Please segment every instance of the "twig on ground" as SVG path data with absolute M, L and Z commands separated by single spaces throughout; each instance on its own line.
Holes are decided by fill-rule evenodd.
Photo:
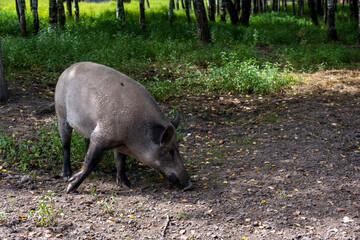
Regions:
M 165 237 L 166 231 L 170 221 L 170 219 L 169 215 L 166 215 L 166 222 L 165 222 L 162 234 L 162 237 Z

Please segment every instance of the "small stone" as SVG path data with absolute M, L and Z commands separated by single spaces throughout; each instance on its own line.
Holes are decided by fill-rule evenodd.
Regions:
M 23 183 L 32 182 L 33 181 L 32 177 L 28 175 L 24 175 L 23 177 L 22 175 L 20 182 Z

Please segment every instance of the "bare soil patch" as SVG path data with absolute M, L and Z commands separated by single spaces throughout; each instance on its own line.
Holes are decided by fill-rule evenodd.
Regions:
M 280 93 L 269 95 L 217 95 L 213 94 L 185 95 L 160 104 L 166 112 L 175 107 L 181 114 L 184 121 L 181 131 L 184 137 L 180 145 L 189 172 L 193 177 L 195 187 L 192 191 L 181 192 L 147 168 L 140 169 L 141 173 L 129 173 L 134 187 L 131 191 L 122 189 L 115 184 L 115 172 L 100 173 L 85 180 L 76 194 L 65 194 L 66 182 L 52 173 L 39 176 L 37 182 L 24 178 L 23 174 L 11 171 L 11 166 L 1 166 L 9 171 L 0 172 L 0 214 L 0 238 L 7 239 L 206 239 L 358 239 L 360 235 L 359 205 L 360 201 L 360 128 L 360 70 L 334 70 L 305 75 L 301 84 Z M 1 122 L 6 131 L 28 138 L 44 123 L 56 121 L 54 114 L 47 106 L 51 103 L 54 89 L 53 85 L 10 82 L 12 97 L 8 105 L 0 107 Z M 64 216 L 60 217 L 57 225 L 49 227 L 37 227 L 29 217 L 28 211 L 38 205 L 38 197 L 48 190 L 54 193 L 55 205 L 63 211 Z

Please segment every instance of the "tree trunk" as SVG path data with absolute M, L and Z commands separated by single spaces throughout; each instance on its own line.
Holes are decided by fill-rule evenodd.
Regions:
M 175 5 L 174 0 L 169 0 L 168 16 L 168 20 L 171 24 L 173 21 L 174 13 L 173 11 L 175 6 L 173 5 Z
M 149 0 L 146 0 L 147 5 L 148 9 L 150 9 L 150 5 Z
M 327 0 L 328 14 L 328 36 L 327 40 L 330 41 L 337 41 L 337 33 L 335 25 L 335 16 L 336 0 Z
M 328 5 L 327 0 L 325 0 L 325 4 L 323 5 L 325 5 L 325 9 L 324 13 L 323 18 L 324 23 L 327 23 L 328 15 L 328 8 L 327 3 Z
M 239 19 L 238 20 L 238 15 L 234 4 L 233 4 L 232 0 L 223 0 L 227 10 L 228 10 L 229 16 L 230 14 L 231 23 L 235 25 L 238 23 Z
M 359 9 L 358 13 L 359 11 L 358 20 L 358 46 L 360 49 L 360 9 Z M 360 7 L 360 0 L 359 1 L 358 6 Z
M 2 104 L 6 103 L 9 97 L 9 91 L 8 93 L 7 83 L 5 77 L 4 69 L 2 61 L 2 57 L 1 42 L 1 37 L 0 39 L 0 103 Z
M 298 16 L 303 16 L 304 8 L 304 0 L 298 0 Z
M 316 11 L 318 16 L 323 16 L 324 13 L 323 10 L 322 0 L 315 0 L 316 6 Z
M 189 23 L 191 23 L 190 13 L 190 9 L 191 1 L 189 0 L 185 0 L 185 9 L 187 21 Z
M 210 21 L 215 22 L 215 0 L 207 0 L 207 4 L 209 19 Z
M 220 14 L 220 3 L 221 5 L 220 1 L 221 0 L 216 0 L 216 14 Z
M 234 3 L 236 9 L 239 14 L 241 10 L 241 5 L 240 0 L 235 0 Z
M 179 10 L 179 0 L 176 0 L 176 2 L 175 6 L 176 10 Z
M 354 21 L 357 20 L 358 20 L 358 14 L 359 10 L 358 8 L 358 4 L 357 0 L 350 0 L 349 3 L 349 10 L 350 20 Z
M 264 12 L 264 9 L 263 2 L 264 1 L 260 0 L 258 2 L 259 7 L 259 11 L 262 12 Z
M 295 1 L 296 0 L 292 0 L 292 10 L 294 17 L 296 14 Z
M 145 16 L 145 11 L 144 0 L 139 0 L 139 6 L 140 10 L 139 15 L 139 20 L 140 28 L 145 31 L 146 27 Z
M 242 0 L 242 7 L 241 12 L 240 23 L 244 26 L 249 26 L 249 22 L 251 7 L 251 0 Z
M 206 13 L 204 5 L 203 0 L 193 0 L 194 9 L 197 25 L 197 32 L 198 38 L 201 42 L 206 43 L 210 43 L 211 41 L 211 37 L 207 19 Z
M 313 23 L 313 24 L 317 26 L 318 25 L 318 21 L 316 12 L 315 7 L 314 0 L 308 0 L 308 4 L 309 12 L 311 19 Z
M 271 10 L 273 11 L 277 11 L 278 9 L 278 0 L 271 0 Z
M 74 19 L 77 20 L 79 19 L 79 9 L 78 0 L 73 0 L 74 8 Z
M 64 4 L 63 0 L 58 0 L 58 11 L 59 21 L 59 25 L 63 27 L 65 24 L 65 17 Z
M 69 17 L 73 16 L 72 15 L 72 7 L 71 0 L 66 0 L 66 5 L 68 18 Z
M 31 0 L 31 10 L 33 17 L 33 30 L 34 34 L 37 34 L 39 30 L 39 25 L 38 8 L 38 0 Z
M 53 26 L 57 24 L 57 5 L 56 0 L 49 0 L 49 22 L 51 26 Z
M 26 5 L 25 4 L 25 0 L 16 0 L 16 4 L 18 17 L 20 26 L 20 29 L 23 37 L 26 37 L 27 35 L 26 26 L 25 9 Z
M 226 8 L 225 4 L 226 0 L 220 0 L 220 19 L 222 22 L 226 22 Z
M 253 14 L 257 14 L 259 9 L 258 8 L 258 1 L 257 0 L 253 0 Z
M 266 0 L 264 0 L 263 4 L 263 8 L 264 12 L 266 12 L 268 8 L 268 1 Z
M 123 28 L 125 25 L 125 18 L 124 7 L 123 0 L 116 0 L 116 17 L 117 19 L 121 19 L 122 23 Z

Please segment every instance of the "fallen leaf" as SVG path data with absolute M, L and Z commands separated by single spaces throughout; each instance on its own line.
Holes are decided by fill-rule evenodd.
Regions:
M 345 216 L 342 221 L 345 223 L 355 222 L 353 221 L 355 220 L 348 218 L 350 217 Z

